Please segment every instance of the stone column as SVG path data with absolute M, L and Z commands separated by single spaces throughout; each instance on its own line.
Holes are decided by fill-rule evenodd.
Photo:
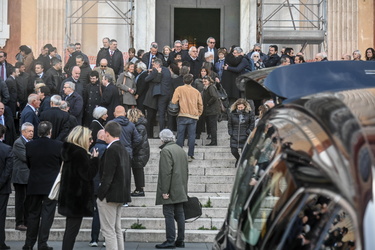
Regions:
M 135 2 L 134 25 L 134 46 L 137 50 L 140 49 L 145 49 L 146 52 L 149 49 L 151 42 L 155 41 L 155 26 L 156 14 L 155 16 L 156 10 L 156 0 L 137 0 Z
M 8 24 L 8 0 L 0 0 L 0 48 L 3 48 L 6 44 L 7 39 L 9 39 L 10 35 L 10 27 Z
M 240 26 L 241 24 L 240 31 L 240 46 L 245 52 L 249 51 L 256 42 L 256 38 L 257 18 L 257 0 L 241 0 L 240 3 Z

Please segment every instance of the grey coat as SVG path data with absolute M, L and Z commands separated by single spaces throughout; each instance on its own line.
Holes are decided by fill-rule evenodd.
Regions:
M 188 183 L 188 165 L 187 156 L 184 150 L 174 142 L 169 142 L 164 144 L 160 148 L 162 149 L 160 153 L 159 169 L 157 189 L 156 196 L 156 205 L 171 204 L 175 204 L 185 202 L 187 201 Z M 169 199 L 164 200 L 161 194 L 169 194 Z
M 21 136 L 14 142 L 13 146 L 13 150 L 12 150 L 14 155 L 13 162 L 13 169 L 11 182 L 13 183 L 22 184 L 28 184 L 29 174 L 30 171 L 27 165 L 26 154 L 26 140 Z
M 121 94 L 119 95 L 122 95 L 122 104 L 129 105 L 135 105 L 137 104 L 133 93 L 132 95 L 129 91 L 130 88 L 134 90 L 134 93 L 136 93 L 136 85 L 134 80 L 134 76 L 130 73 L 128 72 L 124 72 L 120 74 L 116 83 L 117 88 L 118 87 Z

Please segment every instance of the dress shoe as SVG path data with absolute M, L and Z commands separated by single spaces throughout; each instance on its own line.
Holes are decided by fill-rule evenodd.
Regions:
M 212 143 L 211 141 L 211 143 L 204 145 L 207 146 L 217 146 L 217 143 Z
M 53 247 L 51 247 L 47 245 L 46 246 L 38 247 L 38 250 L 53 250 Z
M 175 244 L 176 247 L 181 248 L 185 248 L 185 246 L 184 241 L 176 241 Z
M 23 231 L 27 231 L 27 227 L 24 225 L 19 225 L 17 226 L 16 226 L 15 230 Z
M 211 139 L 211 134 L 208 134 L 208 135 L 206 139 Z
M 161 249 L 174 249 L 176 247 L 174 242 L 168 242 L 166 241 L 161 244 L 159 244 L 155 245 L 156 248 Z
M 2 244 L 4 245 L 0 245 L 0 250 L 2 250 L 11 249 L 9 245 L 8 247 L 6 244 Z
M 33 247 L 25 245 L 22 247 L 22 250 L 33 250 Z
M 144 197 L 145 196 L 145 192 L 144 191 L 140 191 L 136 190 L 130 194 L 132 195 L 130 196 L 137 197 Z

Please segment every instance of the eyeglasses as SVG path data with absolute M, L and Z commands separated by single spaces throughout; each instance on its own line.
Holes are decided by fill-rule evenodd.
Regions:
M 0 56 L 0 58 L 3 58 L 5 56 Z
M 69 86 L 64 86 L 63 89 L 70 88 Z
M 215 42 L 209 41 L 211 42 L 208 43 L 213 44 L 217 43 Z
M 262 51 L 260 49 L 255 49 L 254 51 L 258 52 Z
M 108 66 L 104 65 L 100 65 L 101 68 L 106 68 Z

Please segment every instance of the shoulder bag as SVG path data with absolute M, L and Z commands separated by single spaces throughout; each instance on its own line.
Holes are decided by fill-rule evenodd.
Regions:
M 60 171 L 57 176 L 49 194 L 48 197 L 51 200 L 58 200 L 59 193 L 60 189 L 60 185 L 61 179 L 62 170 L 64 162 L 62 162 L 60 169 Z
M 202 213 L 202 205 L 197 197 L 188 197 L 188 201 L 183 203 L 184 212 L 185 216 L 185 222 L 192 222 L 196 220 L 201 217 Z

